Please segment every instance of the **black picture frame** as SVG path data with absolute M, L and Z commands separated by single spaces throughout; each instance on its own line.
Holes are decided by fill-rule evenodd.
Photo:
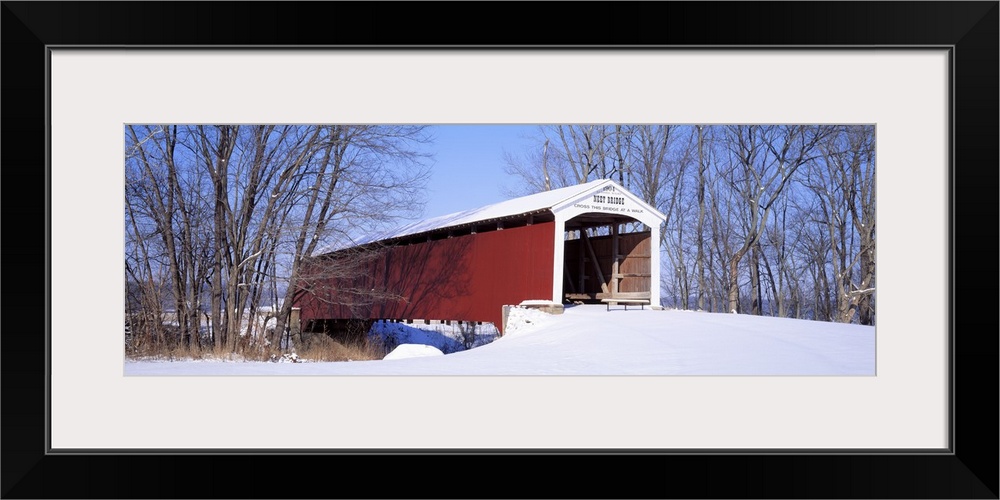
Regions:
M 998 192 L 998 28 L 999 2 L 718 2 L 556 3 L 544 8 L 538 3 L 113 2 L 4 2 L 2 7 L 3 133 L 2 163 L 7 178 L 4 223 L 8 239 L 3 248 L 9 279 L 2 344 L 2 494 L 4 498 L 154 498 L 415 497 L 746 498 L 998 498 L 997 320 L 994 314 Z M 787 454 L 687 453 L 683 454 L 615 453 L 448 452 L 327 454 L 315 453 L 209 453 L 51 454 L 47 452 L 47 320 L 50 277 L 47 190 L 47 46 L 164 46 L 267 47 L 275 46 L 456 46 L 665 47 L 950 47 L 953 103 L 950 225 L 951 417 L 951 453 L 793 453 Z M 983 241 L 990 255 L 977 259 Z

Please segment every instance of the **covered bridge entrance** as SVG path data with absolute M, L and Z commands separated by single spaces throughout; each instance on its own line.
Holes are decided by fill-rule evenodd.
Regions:
M 579 229 L 571 229 L 580 223 L 570 222 L 565 243 L 563 296 L 567 302 L 594 302 L 603 299 L 621 298 L 651 299 L 651 233 L 647 230 L 628 232 L 635 225 L 633 221 L 615 218 L 609 221 L 602 221 L 598 224 L 580 224 Z

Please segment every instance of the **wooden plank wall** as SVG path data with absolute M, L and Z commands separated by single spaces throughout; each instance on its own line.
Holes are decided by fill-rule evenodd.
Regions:
M 586 294 L 596 299 L 614 296 L 649 294 L 651 287 L 651 234 L 647 231 L 643 232 L 621 234 L 617 236 L 619 261 L 615 267 L 614 250 L 615 238 L 613 234 L 569 240 L 565 241 L 564 286 L 564 294 L 575 295 Z M 599 265 L 595 266 L 592 261 L 595 257 Z
M 619 293 L 649 293 L 651 289 L 651 236 L 649 232 L 641 232 L 621 236 L 620 242 L 623 259 L 620 265 L 620 272 L 623 277 L 620 283 Z

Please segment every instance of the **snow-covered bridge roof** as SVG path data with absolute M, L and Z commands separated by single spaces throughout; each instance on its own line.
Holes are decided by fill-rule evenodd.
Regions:
M 613 189 L 619 194 L 627 196 L 630 201 L 662 221 L 666 218 L 658 211 L 627 191 L 610 179 L 600 179 L 586 183 L 542 192 L 501 202 L 486 206 L 414 222 L 385 232 L 366 235 L 349 245 L 330 246 L 318 249 L 313 255 L 321 255 L 349 247 L 413 236 L 482 223 L 526 216 L 548 211 L 554 212 L 592 193 Z

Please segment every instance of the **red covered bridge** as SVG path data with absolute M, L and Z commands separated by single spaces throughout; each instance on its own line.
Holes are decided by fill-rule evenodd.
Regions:
M 319 252 L 306 263 L 295 298 L 303 330 L 335 332 L 348 322 L 383 320 L 425 320 L 491 322 L 500 330 L 502 307 L 528 300 L 542 300 L 560 303 L 634 299 L 647 300 L 651 306 L 659 306 L 659 232 L 665 216 L 611 180 L 600 180 L 536 194 L 476 209 L 418 222 L 347 247 Z

